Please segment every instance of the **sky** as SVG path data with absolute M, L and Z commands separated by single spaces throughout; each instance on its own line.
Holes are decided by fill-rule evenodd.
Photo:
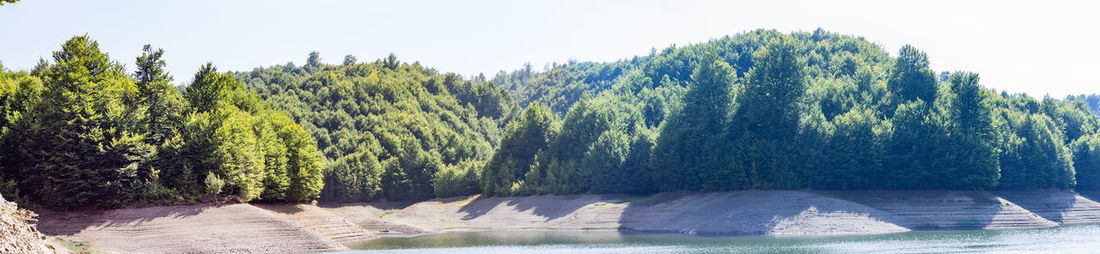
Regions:
M 537 68 L 570 60 L 607 62 L 650 53 L 650 49 L 692 44 L 756 29 L 774 29 L 785 32 L 810 31 L 820 27 L 832 32 L 864 37 L 894 55 L 900 47 L 908 43 L 928 53 L 934 71 L 969 71 L 981 74 L 982 85 L 1002 91 L 1060 98 L 1068 94 L 1100 93 L 1100 15 L 1097 1 L 762 1 L 358 1 L 128 1 L 24 0 L 0 7 L 0 60 L 7 69 L 27 70 L 59 48 L 61 43 L 75 35 L 89 35 L 114 59 L 131 67 L 143 44 L 165 49 L 167 66 L 179 85 L 188 83 L 201 64 L 212 61 L 220 70 L 247 71 L 256 67 L 305 62 L 309 52 L 318 51 L 325 63 L 339 64 L 348 53 L 363 61 L 372 61 L 394 52 L 400 61 L 415 61 L 443 72 L 455 72 L 468 77 L 482 72 L 490 76 L 500 71 L 518 69 L 528 62 Z

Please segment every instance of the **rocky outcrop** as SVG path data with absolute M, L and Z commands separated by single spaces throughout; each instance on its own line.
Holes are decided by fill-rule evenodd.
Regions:
M 54 250 L 46 242 L 46 236 L 38 232 L 35 226 L 31 224 L 35 221 L 35 214 L 27 210 L 19 209 L 15 203 L 7 201 L 0 195 L 0 253 L 54 253 Z

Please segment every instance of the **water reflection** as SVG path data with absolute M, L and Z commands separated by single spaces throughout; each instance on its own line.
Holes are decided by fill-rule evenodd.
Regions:
M 1100 251 L 1100 225 L 1083 225 L 1043 229 L 966 231 L 928 231 L 866 236 L 802 237 L 770 237 L 760 236 L 738 237 L 708 237 L 665 234 L 629 234 L 617 232 L 455 232 L 407 237 L 388 237 L 348 245 L 354 249 L 362 249 L 353 253 L 614 253 L 851 253 L 1092 253 Z

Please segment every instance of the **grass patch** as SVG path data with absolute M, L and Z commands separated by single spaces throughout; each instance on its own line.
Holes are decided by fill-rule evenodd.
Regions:
M 91 254 L 98 253 L 98 251 L 88 243 L 84 241 L 72 239 L 65 239 L 56 237 L 52 237 L 48 240 L 55 248 L 60 247 L 64 248 L 74 253 L 84 253 Z
M 628 203 L 632 205 L 646 206 L 650 206 L 655 205 L 660 203 L 674 200 L 680 198 L 681 194 L 678 192 L 663 192 L 655 194 L 648 196 L 637 196 L 631 197 L 625 200 Z
M 387 218 L 394 217 L 401 212 L 399 211 L 401 210 L 388 210 L 377 217 L 382 218 Z
M 592 205 L 592 209 L 598 210 L 602 210 L 612 208 L 621 207 L 627 205 L 627 203 L 625 202 L 620 202 L 618 203 L 599 203 Z

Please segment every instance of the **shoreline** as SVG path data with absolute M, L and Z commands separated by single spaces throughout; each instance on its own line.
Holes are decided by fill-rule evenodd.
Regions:
M 662 193 L 644 196 L 582 194 L 578 195 L 547 195 L 520 197 L 489 197 L 471 196 L 430 200 L 416 203 L 402 202 L 335 203 L 316 206 L 305 204 L 205 204 L 118 209 L 92 212 L 43 212 L 37 227 L 49 236 L 86 242 L 101 253 L 213 252 L 219 253 L 266 252 L 312 253 L 348 250 L 346 244 L 367 241 L 387 235 L 411 236 L 452 232 L 524 231 L 575 232 L 613 231 L 634 234 L 678 234 L 708 236 L 758 236 L 799 237 L 871 235 L 933 230 L 975 230 L 1045 228 L 1069 225 L 1100 223 L 1100 203 L 1073 192 L 1049 190 L 1020 192 L 954 191 L 825 191 L 748 190 L 744 191 L 697 193 L 686 192 Z

